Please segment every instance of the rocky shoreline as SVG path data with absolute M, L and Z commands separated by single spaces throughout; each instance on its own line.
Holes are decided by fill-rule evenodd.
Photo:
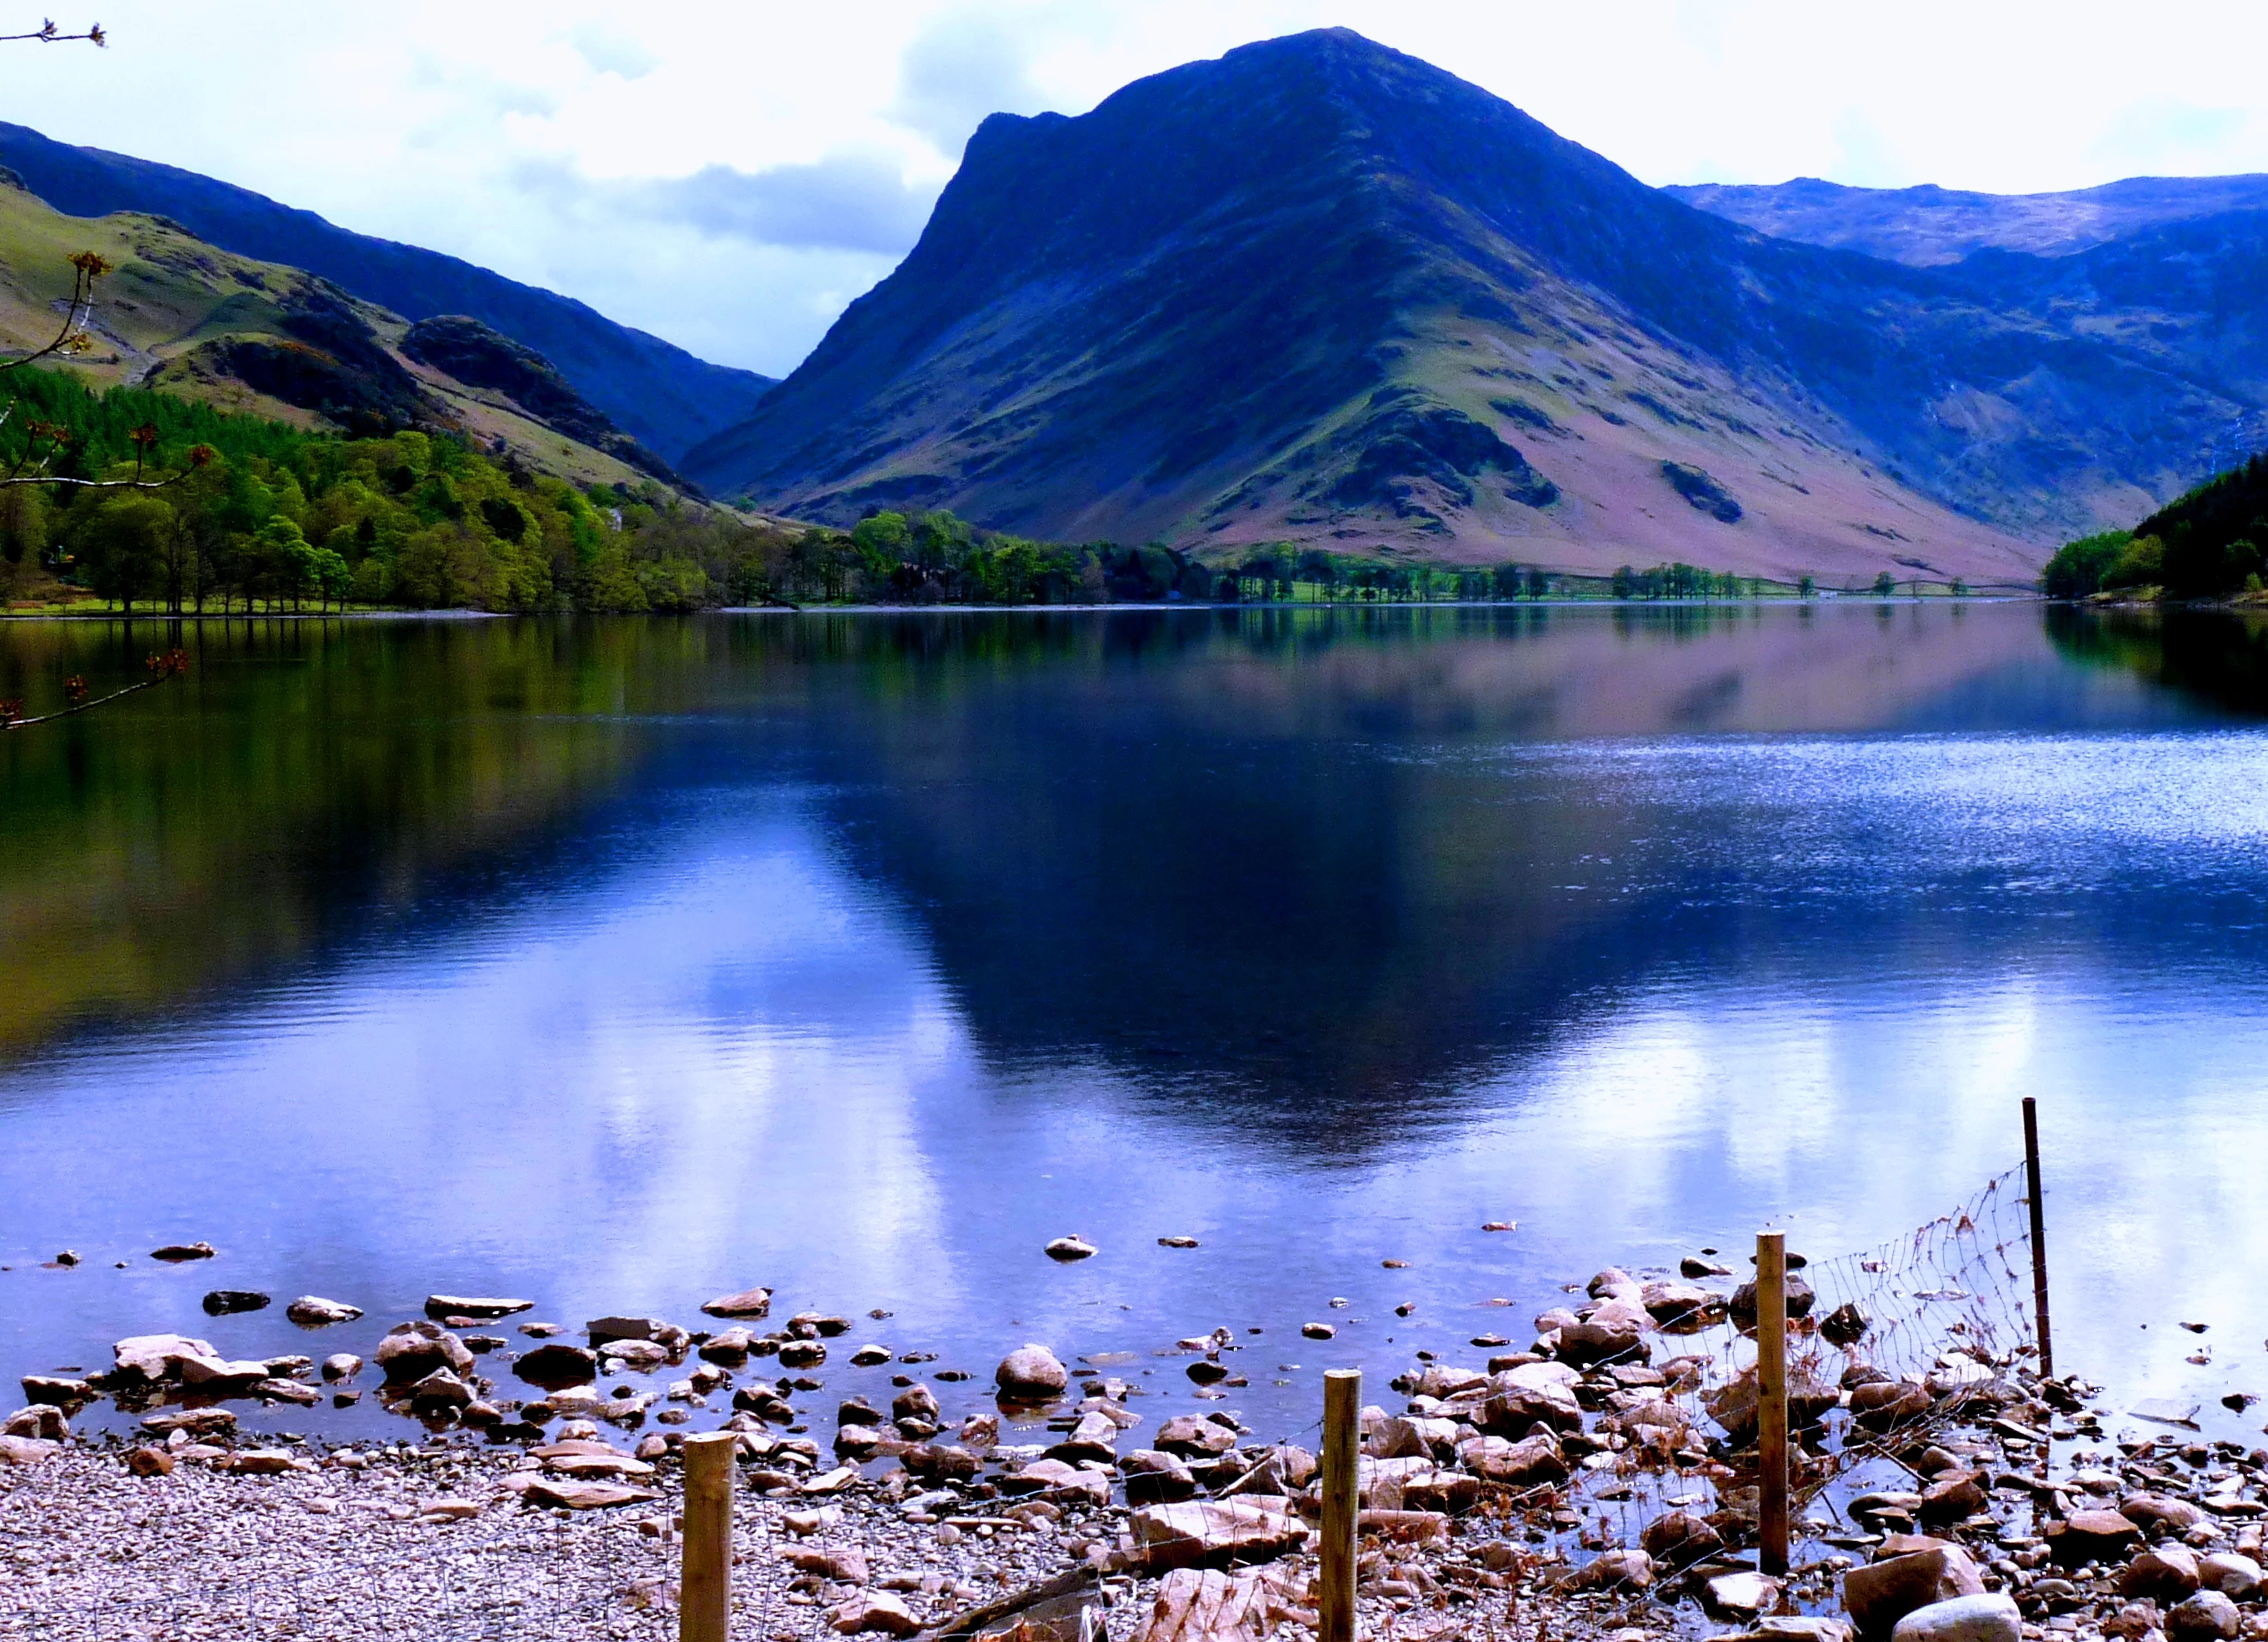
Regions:
M 438 1295 L 358 1355 L 229 1361 L 202 1339 L 166 1334 L 122 1339 L 99 1374 L 32 1376 L 0 1441 L 0 1531 L 9 1542 L 0 1632 L 72 1637 L 503 1637 L 559 1624 L 615 1638 L 673 1635 L 680 1445 L 689 1430 L 730 1428 L 738 1443 L 736 1636 L 784 1642 L 822 1635 L 1016 1635 L 1017 1642 L 1183 1642 L 1311 1631 L 1316 1436 L 1252 1432 L 1233 1412 L 1226 1329 L 1171 1347 L 1204 1412 L 1145 1411 L 1145 1387 L 1031 1344 L 1006 1353 L 988 1387 L 922 1374 L 919 1356 L 850 1344 L 850 1318 L 804 1313 L 775 1326 L 761 1288 L 709 1301 L 697 1329 L 652 1317 L 595 1318 L 571 1335 L 515 1299 Z M 1800 1535 L 1785 1579 L 1757 1572 L 1754 1379 L 1737 1350 L 1755 1288 L 1692 1260 L 1679 1275 L 1603 1270 L 1536 1321 L 1532 1345 L 1480 1341 L 1468 1366 L 1418 1356 L 1363 1410 L 1361 1587 L 1366 1635 L 1405 1637 L 1708 1634 L 1955 1642 L 2115 1636 L 2158 1642 L 2268 1636 L 2260 1558 L 2268 1451 L 2203 1441 L 2176 1423 L 2113 1442 L 2088 1388 L 1953 1333 L 1903 1374 L 1871 1361 L 1872 1319 L 1853 1304 L 1814 1321 L 1809 1286 L 1793 1277 Z M 414 1422 L 415 1440 L 350 1444 L 243 1431 L 232 1403 L 321 1409 L 371 1396 Z M 888 1374 L 889 1402 L 827 1388 L 830 1360 Z M 359 1319 L 357 1307 L 306 1295 L 287 1314 L 316 1332 Z M 268 1296 L 214 1291 L 212 1314 L 269 1305 Z

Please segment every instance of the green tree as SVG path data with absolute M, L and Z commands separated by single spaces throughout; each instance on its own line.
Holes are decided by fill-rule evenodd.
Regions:
M 1873 591 L 1875 596 L 1888 598 L 1896 593 L 1896 580 L 1893 574 L 1886 570 L 1878 573 L 1873 585 Z
M 111 496 L 95 506 L 74 533 L 73 549 L 91 589 L 103 598 L 118 600 L 130 615 L 134 600 L 157 591 L 176 523 L 174 511 L 163 497 L 144 492 Z
M 1610 585 L 1613 597 L 1617 600 L 1630 600 L 1638 587 L 1636 573 L 1631 566 L 1626 563 L 1616 568 L 1613 574 Z

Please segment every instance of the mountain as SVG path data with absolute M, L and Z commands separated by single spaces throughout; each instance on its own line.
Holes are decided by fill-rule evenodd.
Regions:
M 366 433 L 408 424 L 455 428 L 492 450 L 512 451 L 525 465 L 580 482 L 636 482 L 643 475 L 674 479 L 666 466 L 621 432 L 541 359 L 468 317 L 410 322 L 299 269 L 230 254 L 160 217 L 119 212 L 93 221 L 65 216 L 23 188 L 0 181 L 0 353 L 21 357 L 54 339 L 73 286 L 72 254 L 92 250 L 112 265 L 99 283 L 85 334 L 92 346 L 56 364 L 96 387 L 133 383 L 292 423 Z
M 33 192 L 65 214 L 92 218 L 123 210 L 166 217 L 214 246 L 246 257 L 304 269 L 412 321 L 444 315 L 468 315 L 542 357 L 614 423 L 667 460 L 746 416 L 772 382 L 757 373 L 708 363 L 653 335 L 615 323 L 581 302 L 512 281 L 458 258 L 338 228 L 319 216 L 188 171 L 92 148 L 63 144 L 24 126 L 0 122 L 0 166 L 12 170 Z
M 1896 190 L 1854 188 L 1806 177 L 1775 185 L 1686 184 L 1663 190 L 1689 203 L 1772 236 L 1869 254 L 1916 266 L 1947 265 L 1987 247 L 2057 257 L 2163 225 L 2235 211 L 2268 208 L 2268 174 L 2199 178 L 2132 178 L 2082 190 L 2018 195 L 1948 190 L 1932 184 Z
M 1275 540 L 1594 571 L 1673 557 L 1747 573 L 1844 580 L 1925 569 L 1978 581 L 2029 580 L 2055 540 L 2132 517 L 2211 470 L 2210 451 L 2261 428 L 2260 401 L 2231 382 L 2198 379 L 2161 345 L 2043 309 L 2013 272 L 1998 284 L 1762 234 L 1646 186 L 1484 91 L 1342 29 L 1257 43 L 1130 85 L 1079 118 L 993 116 L 978 129 L 916 248 L 743 423 L 686 454 L 696 481 L 793 513 L 844 521 L 873 506 L 944 506 L 998 528 L 1218 549 Z

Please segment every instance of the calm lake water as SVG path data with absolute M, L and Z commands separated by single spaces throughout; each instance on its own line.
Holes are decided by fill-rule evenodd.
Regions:
M 1419 1348 L 1465 1362 L 1603 1263 L 1664 1264 L 1705 1245 L 1738 1257 L 1767 1222 L 1816 1258 L 1897 1236 L 2021 1159 L 2020 1097 L 2042 1102 L 2060 1362 L 2140 1396 L 2268 1392 L 2268 638 L 2228 617 L 2121 622 L 2017 605 L 1720 608 L 753 615 L 672 621 L 243 622 L 189 630 L 195 672 L 114 710 L 0 739 L 0 1372 L 106 1366 L 115 1337 L 178 1328 L 237 1355 L 363 1351 L 434 1291 L 526 1295 L 551 1321 L 647 1311 L 691 1323 L 701 1300 L 748 1285 L 859 1320 L 855 1334 L 984 1379 L 1006 1348 L 1038 1340 L 1187 1398 L 1173 1340 L 1226 1325 L 1245 1344 L 1231 1405 L 1268 1432 L 1313 1421 L 1324 1366 L 1399 1370 Z M 0 627 L 0 695 L 52 693 L 63 672 L 123 679 L 163 630 L 48 622 Z M 281 1314 L 302 1292 L 364 1306 L 364 1322 L 306 1335 Z M 369 1410 L 251 1414 L 254 1429 L 386 1428 Z M 269 1312 L 210 1320 L 198 1300 L 214 1286 L 271 1291 Z M 197 1238 L 222 1257 L 166 1269 L 147 1250 Z M 893 1371 L 835 1366 L 824 1379 L 872 1395 Z M 1061 1267 L 1041 1247 L 1075 1232 L 1102 1253 Z

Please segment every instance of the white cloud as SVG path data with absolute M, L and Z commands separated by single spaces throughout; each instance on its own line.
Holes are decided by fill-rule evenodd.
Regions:
M 2268 46 L 2268 12 L 2212 0 L 2170 0 L 2139 31 L 2127 7 L 2077 0 L 2044 27 L 2036 8 L 2005 0 L 1921 0 L 1894 13 L 1783 0 L 1633 0 L 1621 6 L 1569 7 L 1545 0 L 873 0 L 849 8 L 686 3 L 629 10 L 597 0 L 498 0 L 476 7 L 411 0 L 384 11 L 244 0 L 196 8 L 131 0 L 102 7 L 113 48 L 44 48 L 17 59 L 9 116 L 58 137 L 166 161 L 250 187 L 357 229 L 434 247 L 571 294 L 713 357 L 777 372 L 793 365 L 843 299 L 888 271 L 984 112 L 1083 111 L 1125 81 L 1259 37 L 1341 23 L 1475 80 L 1651 181 L 1774 180 L 1801 173 L 1875 185 L 1922 182 L 2014 192 L 2082 186 L 2132 173 L 2268 170 L 2268 124 L 2251 67 Z

